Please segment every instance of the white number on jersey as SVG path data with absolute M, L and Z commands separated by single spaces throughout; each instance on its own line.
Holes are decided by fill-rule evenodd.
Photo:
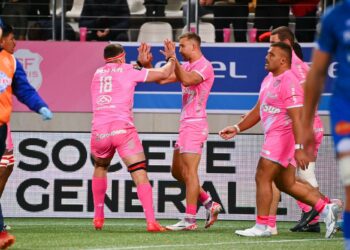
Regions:
M 107 93 L 112 91 L 112 76 L 104 76 L 100 77 L 100 93 Z

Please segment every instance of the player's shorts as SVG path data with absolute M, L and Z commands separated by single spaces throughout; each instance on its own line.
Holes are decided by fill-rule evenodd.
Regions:
M 296 167 L 296 162 L 294 157 L 295 147 L 295 142 L 293 132 L 283 133 L 265 136 L 265 139 L 260 155 L 262 157 L 278 164 L 286 168 L 290 164 Z
M 111 123 L 105 124 L 101 126 L 97 126 L 92 128 L 91 139 L 91 154 L 96 157 L 101 158 L 112 158 L 117 150 L 120 157 L 123 158 L 137 154 L 143 152 L 143 148 L 136 129 L 133 125 L 127 122 L 123 121 L 116 121 Z
M 331 125 L 331 129 L 333 137 L 334 142 L 335 150 L 338 153 L 350 152 L 350 100 L 346 100 L 344 97 L 338 96 L 333 95 L 330 102 Z
M 192 153 L 201 154 L 204 144 L 207 139 L 208 135 L 208 124 L 206 119 L 199 120 L 187 120 L 181 121 L 179 131 L 179 136 L 177 141 L 175 145 L 175 150 L 179 149 L 180 153 Z
M 313 126 L 315 141 L 314 155 L 316 158 L 320 147 L 320 145 L 321 145 L 324 133 L 324 130 L 321 118 L 317 115 L 315 117 Z

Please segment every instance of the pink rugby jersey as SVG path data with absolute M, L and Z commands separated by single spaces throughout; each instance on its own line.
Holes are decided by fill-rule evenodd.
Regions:
M 212 87 L 214 80 L 214 73 L 212 65 L 203 55 L 201 58 L 196 61 L 192 63 L 187 62 L 182 65 L 185 71 L 189 72 L 193 71 L 197 73 L 202 77 L 203 81 L 198 84 L 186 87 L 182 83 L 182 104 L 181 121 L 188 120 L 195 120 L 206 119 L 207 116 L 206 111 L 206 105 L 210 91 Z
M 144 82 L 147 78 L 148 70 L 143 68 L 136 68 L 130 64 L 124 64 L 108 63 L 97 70 L 94 75 L 91 86 L 91 90 L 93 111 L 93 116 L 92 125 L 96 126 L 112 122 L 116 120 L 122 120 L 133 123 L 133 115 L 132 111 L 133 107 L 135 86 L 139 82 Z
M 301 107 L 303 106 L 303 90 L 297 79 L 290 69 L 275 77 L 270 72 L 265 78 L 262 83 L 259 96 L 260 108 L 260 115 L 265 136 L 272 135 L 270 136 L 288 133 L 292 133 L 292 122 L 286 111 L 290 108 Z
M 292 51 L 292 61 L 291 70 L 295 75 L 301 84 L 302 83 L 305 81 L 306 77 L 307 74 L 309 70 L 309 66 L 297 56 L 293 50 Z
M 292 51 L 292 61 L 291 70 L 295 75 L 299 81 L 300 84 L 303 84 L 306 78 L 309 68 L 308 64 L 303 61 Z M 315 131 L 316 132 L 322 130 L 323 132 L 323 125 L 321 119 L 316 110 L 313 127 Z

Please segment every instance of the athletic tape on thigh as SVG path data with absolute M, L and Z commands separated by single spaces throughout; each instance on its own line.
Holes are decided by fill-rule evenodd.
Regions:
M 128 172 L 132 173 L 133 172 L 134 172 L 138 170 L 143 170 L 147 171 L 147 163 L 145 159 L 144 161 L 142 161 L 132 164 L 129 166 L 128 167 Z
M 6 154 L 8 155 L 3 155 L 3 156 L 0 161 L 0 167 L 7 167 L 9 165 L 13 165 L 14 163 L 14 155 L 12 154 Z
M 306 181 L 312 185 L 312 186 L 317 188 L 319 186 L 315 175 L 315 162 L 310 162 L 307 169 L 304 170 L 300 169 L 299 169 L 298 173 L 300 178 Z

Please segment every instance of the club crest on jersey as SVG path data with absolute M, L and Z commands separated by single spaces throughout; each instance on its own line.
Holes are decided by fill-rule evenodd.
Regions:
M 275 87 L 279 86 L 279 85 L 281 81 L 282 80 L 277 80 L 273 83 L 273 87 Z
M 0 93 L 4 92 L 8 86 L 10 86 L 12 82 L 12 79 L 7 76 L 4 72 L 0 71 Z

